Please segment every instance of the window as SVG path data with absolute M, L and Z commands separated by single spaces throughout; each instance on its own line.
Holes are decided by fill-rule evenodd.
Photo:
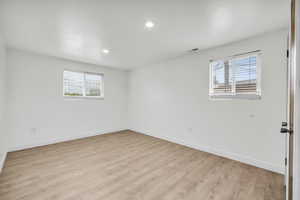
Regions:
M 84 72 L 64 71 L 64 96 L 71 97 L 104 97 L 103 88 L 103 74 L 99 74 L 86 72 Z
M 260 78 L 260 72 L 261 68 L 260 63 L 260 51 L 255 51 L 255 52 L 234 56 L 224 59 L 218 60 L 214 60 L 210 62 L 210 85 L 209 96 L 212 98 L 226 98 L 231 99 L 231 98 L 254 99 L 259 99 L 261 95 Z

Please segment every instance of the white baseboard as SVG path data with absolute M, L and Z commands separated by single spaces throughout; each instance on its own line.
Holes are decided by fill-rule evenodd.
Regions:
M 197 144 L 188 143 L 184 141 L 178 139 L 165 136 L 162 137 L 154 135 L 147 133 L 139 132 L 141 131 L 130 129 L 133 131 L 147 135 L 158 138 L 162 139 L 175 143 L 179 144 L 205 152 L 212 153 L 212 154 L 227 158 L 247 164 L 260 168 L 261 168 L 274 172 L 282 174 L 286 173 L 284 167 L 278 166 L 268 163 L 267 162 L 255 159 L 245 156 L 235 153 L 223 151 L 222 149 L 212 148 L 214 147 L 205 146 Z
M 2 154 L 0 154 L 0 173 L 1 173 L 4 166 L 5 161 L 6 159 L 7 153 L 6 152 Z
M 29 149 L 31 148 L 43 146 L 53 144 L 79 139 L 95 136 L 105 134 L 113 133 L 123 131 L 128 129 L 123 129 L 121 130 L 108 131 L 102 132 L 94 132 L 87 134 L 81 135 L 69 136 L 71 137 L 58 138 L 51 140 L 46 141 L 44 142 L 34 143 L 26 145 L 22 145 L 9 148 L 9 152 L 17 151 L 22 150 Z

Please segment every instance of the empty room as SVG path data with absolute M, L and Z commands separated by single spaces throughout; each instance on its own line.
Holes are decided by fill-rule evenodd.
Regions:
M 300 200 L 300 119 L 299 115 L 300 95 L 300 72 L 298 68 L 300 36 L 300 0 L 160 0 L 86 0 L 0 0 L 0 200 Z

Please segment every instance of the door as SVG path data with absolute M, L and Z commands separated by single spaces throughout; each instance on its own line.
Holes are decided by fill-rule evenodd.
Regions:
M 286 155 L 285 162 L 286 170 L 285 176 L 286 200 L 292 200 L 293 190 L 293 157 L 294 145 L 293 147 L 294 139 L 294 134 L 293 136 L 294 128 L 294 112 L 295 104 L 294 106 L 295 82 L 295 74 L 296 76 L 295 69 L 295 0 L 291 0 L 291 14 L 289 34 L 288 51 L 288 71 L 287 69 L 288 75 L 288 92 L 287 115 L 287 122 L 282 123 L 281 133 L 286 134 Z

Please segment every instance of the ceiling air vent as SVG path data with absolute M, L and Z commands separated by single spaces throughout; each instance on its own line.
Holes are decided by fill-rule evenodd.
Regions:
M 199 51 L 199 48 L 194 48 L 188 51 L 191 53 L 195 53 Z

